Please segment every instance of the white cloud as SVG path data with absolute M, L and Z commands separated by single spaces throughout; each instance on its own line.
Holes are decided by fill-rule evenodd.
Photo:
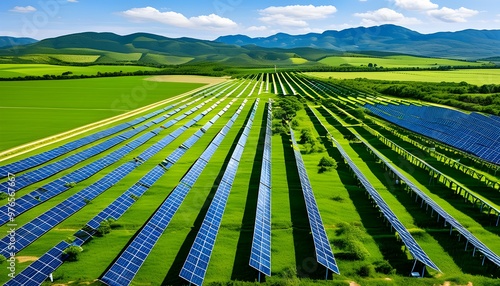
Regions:
M 356 13 L 353 15 L 362 19 L 361 24 L 365 26 L 371 26 L 381 24 L 397 24 L 404 25 L 417 24 L 421 21 L 415 18 L 406 17 L 402 14 L 388 8 L 382 8 L 375 11 L 369 11 L 365 13 Z
M 441 8 L 442 9 L 427 11 L 428 15 L 445 22 L 467 22 L 467 18 L 473 17 L 479 13 L 479 11 L 469 9 L 462 7 L 458 9 L 453 9 L 445 7 Z
M 24 7 L 20 6 L 16 6 L 12 9 L 8 11 L 19 13 L 31 13 L 37 11 L 37 9 L 35 7 L 31 6 L 26 6 Z
M 263 31 L 267 30 L 267 27 L 265 26 L 250 26 L 252 27 L 248 27 L 247 30 L 248 31 Z
M 436 9 L 440 6 L 439 5 L 431 2 L 430 0 L 394 0 L 396 6 L 397 6 L 403 9 L 408 10 L 422 11 Z
M 67 0 L 67 2 L 76 3 L 80 2 L 77 0 Z
M 330 5 L 324 6 L 302 5 L 291 5 L 289 6 L 272 6 L 259 11 L 260 15 L 262 16 L 259 20 L 266 23 L 289 27 L 308 27 L 307 20 L 323 19 L 337 12 L 336 7 Z
M 188 18 L 183 15 L 183 14 L 171 11 L 165 12 L 161 12 L 155 8 L 151 7 L 147 7 L 143 8 L 133 8 L 123 12 L 121 12 L 122 15 L 134 21 L 150 21 L 159 22 L 168 25 L 177 27 L 197 29 L 226 29 L 238 27 L 238 24 L 231 20 L 214 14 L 197 16 Z

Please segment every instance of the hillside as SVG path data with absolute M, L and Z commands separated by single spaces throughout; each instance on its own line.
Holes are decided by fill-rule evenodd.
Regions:
M 37 40 L 30 38 L 24 38 L 26 37 L 21 38 L 5 36 L 0 36 L 0 48 L 6 47 L 8 48 L 16 46 L 25 45 L 35 43 L 37 42 Z
M 174 39 L 152 34 L 139 33 L 123 36 L 111 33 L 86 32 L 62 36 L 43 40 L 34 44 L 13 48 L 0 49 L 0 62 L 9 63 L 47 63 L 56 64 L 73 63 L 88 64 L 92 63 L 105 64 L 143 64 L 176 65 L 188 63 L 195 64 L 202 62 L 222 63 L 226 65 L 257 66 L 278 64 L 283 65 L 293 65 L 292 57 L 296 55 L 281 50 L 252 47 L 248 48 L 216 42 L 186 38 Z M 331 53 L 327 52 L 318 56 L 325 56 Z M 307 54 L 313 54 L 310 50 Z
M 326 31 L 322 33 L 312 33 L 301 35 L 292 35 L 280 33 L 267 37 L 252 38 L 242 35 L 222 36 L 215 40 L 217 42 L 242 46 L 249 45 L 270 48 L 291 48 L 306 47 L 326 49 L 338 51 L 383 51 L 431 57 L 445 57 L 450 58 L 475 59 L 500 56 L 500 30 L 467 30 L 456 32 L 442 32 L 431 34 L 423 34 L 395 25 L 383 25 L 368 28 L 362 27 L 346 29 L 341 31 Z

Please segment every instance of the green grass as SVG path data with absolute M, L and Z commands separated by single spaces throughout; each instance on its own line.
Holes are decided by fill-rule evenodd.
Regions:
M 64 62 L 79 63 L 92 63 L 96 61 L 99 57 L 98 55 L 71 55 L 62 54 L 58 55 L 48 55 L 51 57 Z
M 144 77 L 119 77 L 117 78 L 103 78 L 76 80 L 52 81 L 0 82 L 0 88 L 3 92 L 0 96 L 0 136 L 2 140 L 0 144 L 0 151 L 19 145 L 66 131 L 107 118 L 112 117 L 149 104 L 163 100 L 199 87 L 204 84 L 188 83 L 172 83 L 144 81 Z
M 307 75 L 323 78 L 349 79 L 364 78 L 377 80 L 400 81 L 435 82 L 454 82 L 458 83 L 463 81 L 468 83 L 477 85 L 492 84 L 497 84 L 500 73 L 500 69 L 466 69 L 464 70 L 440 71 L 402 71 L 380 72 L 308 72 Z
M 141 70 L 146 71 L 151 71 L 158 70 L 157 68 L 138 66 L 107 66 L 103 65 L 79 67 L 80 66 L 66 66 L 42 64 L 0 64 L 0 78 L 8 78 L 30 76 L 56 75 L 60 75 L 65 72 L 69 71 L 76 75 L 95 75 L 99 72 L 103 73 L 108 72 L 132 72 Z
M 370 63 L 377 64 L 377 67 L 392 68 L 417 67 L 422 68 L 426 68 L 444 66 L 482 66 L 487 64 L 483 62 L 471 62 L 437 58 L 430 58 L 410 56 L 402 56 L 372 57 L 340 57 L 336 56 L 330 57 L 326 57 L 318 62 L 332 66 L 363 66 L 367 67 Z
M 151 53 L 147 53 L 142 56 L 139 61 L 142 63 L 149 63 L 167 65 L 179 65 L 187 63 L 195 58 L 189 57 L 171 56 L 156 54 Z

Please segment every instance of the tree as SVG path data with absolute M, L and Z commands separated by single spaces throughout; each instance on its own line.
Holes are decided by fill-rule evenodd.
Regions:
M 369 63 L 368 66 L 369 68 L 373 68 L 373 64 L 371 63 Z

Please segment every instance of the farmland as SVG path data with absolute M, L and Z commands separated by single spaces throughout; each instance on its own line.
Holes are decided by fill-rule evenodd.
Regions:
M 57 210 L 65 199 L 80 201 L 84 197 L 86 202 L 17 253 L 16 274 L 31 265 L 30 259 L 38 258 L 62 241 L 83 246 L 77 261 L 65 261 L 53 274 L 56 283 L 80 282 L 98 284 L 119 256 L 141 237 L 138 233 L 150 226 L 149 222 L 164 204 L 174 204 L 178 195 L 176 188 L 190 186 L 178 208 L 158 237 L 134 278 L 133 285 L 186 284 L 179 275 L 206 215 L 225 181 L 225 173 L 235 173 L 205 277 L 204 283 L 253 283 L 259 278 L 257 273 L 249 264 L 256 213 L 265 147 L 271 149 L 271 277 L 260 276 L 268 284 L 319 284 L 350 285 L 351 281 L 363 285 L 440 285 L 450 282 L 454 284 L 493 285 L 500 274 L 497 266 L 469 244 L 456 228 L 451 230 L 431 206 L 425 204 L 407 184 L 396 184 L 394 174 L 398 172 L 494 252 L 500 253 L 495 209 L 500 209 L 499 180 L 495 167 L 419 134 L 399 128 L 369 113 L 359 112 L 359 105 L 410 105 L 407 101 L 366 95 L 344 87 L 292 73 L 264 73 L 226 81 L 190 95 L 177 96 L 202 85 L 199 84 L 148 82 L 142 77 L 32 82 L 28 87 L 12 82 L 1 83 L 0 88 L 11 92 L 25 88 L 25 100 L 11 98 L 8 107 L 24 107 L 27 100 L 41 108 L 84 109 L 86 123 L 73 116 L 76 110 L 67 110 L 68 121 L 61 115 L 53 116 L 53 124 L 65 128 L 42 130 L 32 120 L 24 133 L 28 136 L 19 139 L 20 134 L 8 133 L 15 141 L 9 143 L 13 146 L 163 100 L 162 104 L 129 118 L 80 134 L 78 139 L 159 110 L 143 121 L 109 136 L 121 137 L 118 145 L 109 146 L 94 157 L 109 158 L 109 163 L 83 180 L 75 179 L 69 188 L 65 185 L 51 196 L 42 195 L 32 208 L 15 217 L 19 232 L 29 229 L 28 223 L 46 211 Z M 316 261 L 314 240 L 308 215 L 310 204 L 304 197 L 294 150 L 300 151 L 328 239 L 341 275 L 328 272 Z M 396 233 L 372 199 L 367 186 L 372 186 L 408 232 L 440 270 L 427 267 L 423 279 L 409 277 L 414 261 L 401 235 Z M 122 195 L 133 199 L 122 215 L 109 222 L 109 232 L 87 239 L 78 229 L 93 233 L 86 223 Z M 83 159 L 74 165 L 62 168 L 57 174 L 43 178 L 16 192 L 16 198 L 35 196 L 32 192 L 59 178 L 71 178 L 75 172 L 96 160 L 91 156 L 81 154 Z M 143 101 L 113 106 L 116 98 L 136 87 L 154 85 Z M 130 172 L 107 188 L 92 185 L 122 166 L 131 167 Z M 76 139 L 72 138 L 0 162 L 2 166 L 52 149 Z M 464 197 L 444 181 L 448 177 L 456 180 L 483 204 Z M 287 108 L 286 97 L 297 107 L 290 119 L 291 131 L 280 117 Z M 324 157 L 331 157 L 338 163 L 337 169 L 321 170 L 317 163 Z M 100 138 L 86 146 L 75 148 L 74 153 L 105 143 L 108 138 Z M 186 179 L 200 162 L 205 164 L 194 182 Z M 17 184 L 21 185 L 32 170 L 16 171 Z M 273 127 L 270 146 L 264 145 L 268 125 Z M 442 173 L 429 174 L 429 167 L 414 158 L 416 156 Z M 1 267 L 0 282 L 8 281 L 8 269 Z M 352 174 L 356 168 L 365 176 L 363 184 Z M 111 153 L 130 146 L 118 159 Z M 291 144 L 289 131 L 294 133 L 299 144 Z M 208 145 L 216 148 L 207 160 Z M 163 174 L 151 182 L 152 175 L 152 171 Z M 423 264 L 419 261 L 414 271 L 422 272 Z M 239 166 L 233 170 L 233 158 L 238 158 Z M 269 111 L 274 115 L 272 122 L 267 122 Z M 66 160 L 69 153 L 52 160 Z M 107 109 L 93 114 L 89 109 Z M 459 158 L 463 167 L 451 162 Z M 8 226 L 3 224 L 0 231 L 6 233 Z M 50 161 L 32 169 L 49 166 Z M 246 144 L 237 143 L 246 135 Z M 435 152 L 430 152 L 428 146 L 434 146 Z M 53 115 L 57 111 L 43 109 Z M 74 93 L 68 99 L 69 88 Z M 235 157 L 240 147 L 241 157 Z M 216 138 L 223 138 L 215 146 Z M 370 145 L 380 153 L 372 152 Z
M 87 66 L 83 67 L 75 66 L 51 65 L 45 64 L 25 64 L 21 65 L 17 64 L 0 64 L 0 78 L 7 78 L 31 76 L 56 75 L 60 75 L 66 72 L 70 72 L 76 75 L 96 75 L 99 71 L 100 73 L 113 72 L 133 72 L 141 70 L 146 71 L 151 71 L 158 70 L 157 68 L 140 66 L 101 66 Z M 77 62 L 73 58 L 73 62 Z
M 0 144 L 1 151 L 20 145 L 108 118 L 160 101 L 165 98 L 180 94 L 199 87 L 204 84 L 190 83 L 158 82 L 144 81 L 144 77 L 122 77 L 118 78 L 103 78 L 76 80 L 54 81 L 33 81 L 29 83 L 10 81 L 0 82 L 0 88 L 2 92 L 0 96 L 0 136 L 2 140 Z
M 500 70 L 496 69 L 467 69 L 463 70 L 441 71 L 401 71 L 379 72 L 339 72 L 317 73 L 313 72 L 307 74 L 322 78 L 330 78 L 347 79 L 364 78 L 377 80 L 398 81 L 434 82 L 466 82 L 470 84 L 480 85 L 489 84 L 496 84 L 500 75 Z
M 367 66 L 371 63 L 377 67 L 394 68 L 408 68 L 412 67 L 417 68 L 427 68 L 443 66 L 479 66 L 492 65 L 485 62 L 471 62 L 436 58 L 420 57 L 399 55 L 397 56 L 371 57 L 363 55 L 356 56 L 345 57 L 327 57 L 319 61 L 321 63 L 333 66 L 343 66 L 347 65 L 352 66 Z

